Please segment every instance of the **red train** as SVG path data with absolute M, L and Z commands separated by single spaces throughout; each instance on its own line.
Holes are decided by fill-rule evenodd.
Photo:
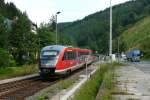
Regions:
M 39 64 L 40 74 L 43 75 L 47 74 L 50 75 L 59 75 L 71 73 L 73 71 L 84 66 L 85 64 L 89 64 L 93 62 L 93 57 L 91 56 L 92 52 L 91 50 L 75 48 L 67 46 L 55 45 L 51 45 L 53 46 L 47 46 L 42 49 L 40 55 L 40 59 Z

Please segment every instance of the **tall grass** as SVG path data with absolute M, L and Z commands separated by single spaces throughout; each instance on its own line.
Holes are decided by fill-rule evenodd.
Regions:
M 115 87 L 115 83 L 116 81 L 114 77 L 115 77 L 115 73 L 114 72 L 116 67 L 123 66 L 125 65 L 123 64 L 118 63 L 115 63 L 111 64 L 105 64 L 101 65 L 99 70 L 82 86 L 79 91 L 78 90 L 73 99 L 74 100 L 95 100 L 96 97 L 98 93 L 100 87 L 102 84 L 102 90 L 103 90 L 101 95 L 99 99 L 100 100 L 114 100 L 113 95 L 112 97 L 112 92 L 115 91 L 116 88 L 113 87 Z
M 113 96 L 112 95 L 112 91 L 114 90 L 115 86 L 115 82 L 116 82 L 114 78 L 114 72 L 109 70 L 105 75 L 104 79 L 103 83 L 104 81 L 103 85 L 104 83 L 103 88 L 103 93 L 99 99 L 100 100 L 114 100 Z
M 73 99 L 74 100 L 95 100 L 95 98 L 98 92 L 100 86 L 104 78 L 105 73 L 110 69 L 111 69 L 111 66 L 107 64 L 102 64 L 104 65 L 101 65 L 100 69 L 90 78 L 91 79 L 87 81 L 75 95 Z
M 21 76 L 27 75 L 31 74 L 36 73 L 38 72 L 38 68 L 37 65 L 23 65 L 25 66 L 15 67 L 10 67 L 4 68 L 0 68 L 0 80 L 10 78 Z

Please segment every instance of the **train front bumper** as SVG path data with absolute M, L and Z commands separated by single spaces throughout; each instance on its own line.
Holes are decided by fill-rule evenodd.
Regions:
M 40 68 L 40 75 L 44 75 L 53 76 L 62 75 L 66 74 L 66 71 L 64 70 L 56 70 L 56 68 Z

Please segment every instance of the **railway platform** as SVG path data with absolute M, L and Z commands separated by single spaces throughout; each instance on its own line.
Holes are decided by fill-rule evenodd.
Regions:
M 32 74 L 30 75 L 23 76 L 19 77 L 13 78 L 8 79 L 0 80 L 0 84 L 3 84 L 13 82 L 22 80 L 34 77 L 38 76 L 40 74 Z

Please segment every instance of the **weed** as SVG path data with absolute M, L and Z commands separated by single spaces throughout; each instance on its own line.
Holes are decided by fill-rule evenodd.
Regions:
M 31 74 L 36 73 L 38 72 L 38 68 L 37 65 L 23 65 L 25 66 L 15 67 L 1 68 L 0 71 L 0 80 L 10 78 L 21 76 L 27 75 Z

